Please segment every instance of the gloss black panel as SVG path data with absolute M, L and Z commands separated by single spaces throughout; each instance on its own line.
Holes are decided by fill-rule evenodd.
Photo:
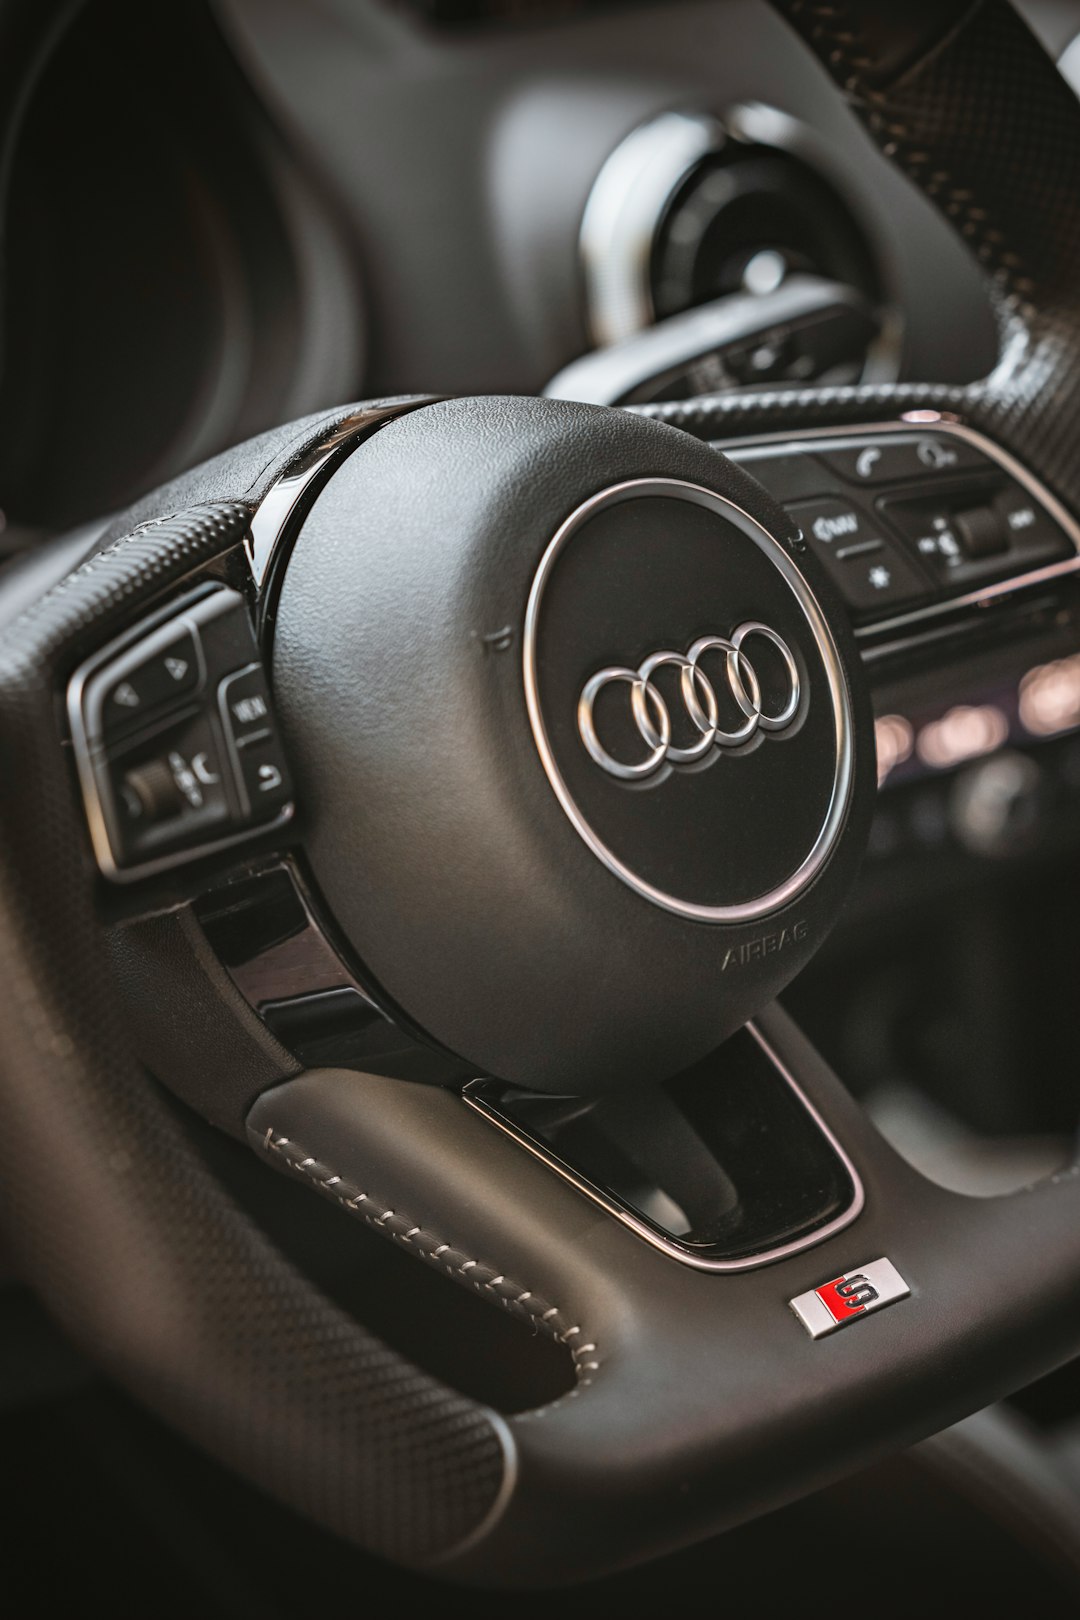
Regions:
M 659 1087 L 616 1092 L 594 1100 L 528 1093 L 496 1082 L 476 1082 L 466 1090 L 468 1099 L 541 1151 L 585 1190 L 595 1190 L 609 1206 L 616 1205 L 685 1257 L 712 1262 L 739 1262 L 785 1248 L 835 1223 L 857 1200 L 857 1187 L 849 1166 L 769 1053 L 748 1030 L 741 1030 L 710 1057 Z
M 291 863 L 284 862 L 206 893 L 196 904 L 195 913 L 208 941 L 240 993 L 279 1042 L 305 1066 L 334 1066 L 420 1082 L 458 1084 L 470 1071 L 455 1059 L 423 1042 L 387 1012 L 339 954 L 312 910 L 306 893 Z

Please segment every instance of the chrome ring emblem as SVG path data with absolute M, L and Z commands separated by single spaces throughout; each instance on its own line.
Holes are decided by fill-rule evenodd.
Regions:
M 652 903 L 675 914 L 706 923 L 745 923 L 762 919 L 794 900 L 812 881 L 828 857 L 844 825 L 854 780 L 853 712 L 839 653 L 814 594 L 786 547 L 736 504 L 711 490 L 681 480 L 656 477 L 623 481 L 590 497 L 565 519 L 548 544 L 535 574 L 526 609 L 523 640 L 523 676 L 528 715 L 543 770 L 567 818 L 587 847 L 619 880 Z M 718 903 L 676 893 L 647 879 L 604 839 L 583 812 L 563 774 L 544 719 L 538 667 L 538 630 L 546 589 L 565 549 L 597 513 L 639 497 L 676 499 L 703 508 L 723 520 L 771 561 L 790 591 L 818 655 L 822 674 L 814 689 L 814 701 L 829 709 L 834 733 L 833 782 L 823 819 L 797 866 L 757 896 Z M 668 661 L 680 671 L 679 695 L 698 733 L 683 748 L 705 753 L 721 739 L 717 690 L 699 663 L 710 646 L 697 642 L 685 653 L 655 653 L 636 670 L 599 671 L 582 693 L 603 674 L 630 687 L 631 710 L 646 753 L 635 765 L 658 771 L 662 757 L 671 758 L 673 718 L 651 678 Z M 750 723 L 766 732 L 792 724 L 798 715 L 797 673 L 787 666 L 792 685 L 782 710 L 763 714 L 758 675 L 752 664 L 751 623 L 756 635 L 776 636 L 768 627 L 751 620 L 726 638 L 701 638 L 723 656 L 725 678 L 744 721 L 730 737 L 737 737 Z M 713 725 L 717 736 L 705 741 Z M 783 656 L 778 637 L 773 646 Z
M 798 670 L 789 646 L 775 630 L 759 621 L 745 621 L 727 638 L 715 635 L 702 637 L 692 644 L 685 655 L 668 651 L 653 652 L 636 670 L 621 666 L 607 666 L 590 677 L 581 691 L 577 713 L 579 733 L 592 760 L 612 776 L 625 780 L 640 780 L 653 774 L 663 763 L 685 764 L 702 758 L 712 747 L 735 748 L 749 741 L 759 729 L 776 734 L 790 725 L 798 712 L 802 694 Z M 602 689 L 617 682 L 629 685 L 632 717 L 647 751 L 643 759 L 627 764 L 616 759 L 599 741 L 594 718 L 595 703 Z M 755 635 L 770 642 L 781 655 L 790 689 L 785 703 L 776 715 L 765 713 L 759 678 L 742 644 Z M 680 669 L 680 697 L 699 737 L 685 747 L 672 745 L 672 721 L 669 706 L 651 678 L 664 665 Z M 724 653 L 724 675 L 734 701 L 746 719 L 732 732 L 718 726 L 719 708 L 715 687 L 700 665 L 701 657 L 712 651 Z

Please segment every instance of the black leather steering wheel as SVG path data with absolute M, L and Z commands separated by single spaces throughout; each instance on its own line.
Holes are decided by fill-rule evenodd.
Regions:
M 917 1440 L 1052 1368 L 1080 1350 L 1080 1174 L 1076 1167 L 1010 1197 L 970 1199 L 932 1185 L 893 1152 L 773 1000 L 821 941 L 853 879 L 872 810 L 874 759 L 865 681 L 842 606 L 789 516 L 703 439 L 944 412 L 983 431 L 1079 513 L 1080 106 L 1005 0 L 894 7 L 870 0 L 827 6 L 780 4 L 890 156 L 931 196 L 986 266 L 1000 310 L 1000 362 L 981 384 L 780 390 L 622 412 L 547 401 L 379 401 L 296 423 L 197 469 L 110 524 L 92 555 L 16 615 L 0 641 L 0 961 L 3 1226 L 27 1276 L 74 1338 L 141 1399 L 223 1461 L 335 1532 L 386 1556 L 466 1581 L 540 1585 L 598 1574 L 719 1531 Z M 708 1272 L 660 1254 L 461 1101 L 460 1080 L 482 1072 L 555 1094 L 645 1085 L 700 1060 L 749 1019 L 853 1165 L 862 1196 L 845 1221 L 759 1266 Z M 87 826 L 83 792 L 97 765 L 72 720 L 71 678 L 164 612 L 225 590 L 248 605 L 268 669 L 301 811 L 192 864 L 142 861 L 142 883 L 113 886 L 97 871 L 110 831 Z M 660 637 L 696 593 L 752 605 L 788 645 L 811 704 L 799 735 L 740 755 L 755 795 L 715 809 L 726 836 L 697 844 L 691 904 L 683 813 L 601 777 L 559 730 L 565 695 L 622 634 L 630 657 L 654 611 Z M 567 1397 L 508 1421 L 412 1366 L 341 1311 L 274 1249 L 197 1156 L 145 1065 L 187 1102 L 291 1176 L 565 1347 L 577 1381 Z M 386 1015 L 430 1054 L 432 1083 L 301 1064 L 254 1014 L 208 945 L 200 894 L 247 880 L 283 850 L 299 862 Z M 789 1301 L 882 1255 L 897 1265 L 911 1296 L 851 1331 L 811 1339 L 789 1311 Z M 712 792 L 720 770 L 673 773 L 672 805 Z M 646 698 L 638 733 L 659 755 L 678 745 Z M 737 650 L 724 656 L 751 713 L 770 714 Z M 117 964 L 141 1010 L 134 1023 L 116 995 Z M 175 1000 L 149 1002 L 158 973 L 170 974 Z M 716 722 L 692 670 L 681 688 Z M 793 855 L 775 811 L 786 794 Z M 642 516 L 663 507 L 662 544 Z

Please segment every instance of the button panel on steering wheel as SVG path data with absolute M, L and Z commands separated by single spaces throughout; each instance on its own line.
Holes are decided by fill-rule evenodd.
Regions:
M 1064 572 L 1079 565 L 1080 531 L 1056 501 L 1009 456 L 971 429 L 943 423 L 862 430 L 822 429 L 778 441 L 722 446 L 726 454 L 758 478 L 799 524 L 806 544 L 829 572 L 865 636 L 889 623 L 913 621 L 1010 590 L 1046 569 Z
M 71 680 L 68 696 L 69 720 L 95 854 L 101 871 L 115 882 L 125 882 L 198 857 L 292 817 L 291 784 L 250 619 L 243 599 L 235 590 L 209 588 L 145 622 L 82 666 Z

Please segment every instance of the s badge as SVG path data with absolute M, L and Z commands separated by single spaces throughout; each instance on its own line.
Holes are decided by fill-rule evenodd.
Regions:
M 835 1278 L 789 1301 L 790 1307 L 812 1338 L 820 1338 L 858 1318 L 908 1296 L 911 1290 L 889 1259 L 881 1258 Z

